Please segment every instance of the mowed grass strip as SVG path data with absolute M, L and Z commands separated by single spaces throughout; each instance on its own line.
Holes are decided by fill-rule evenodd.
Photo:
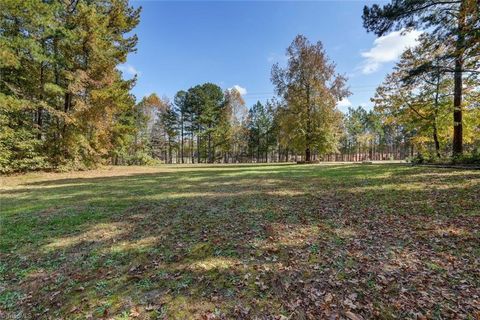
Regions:
M 0 318 L 9 319 L 57 318 L 170 319 L 273 319 L 287 317 L 294 319 L 316 319 L 335 316 L 351 319 L 384 318 L 474 318 L 480 316 L 480 172 L 391 165 L 273 165 L 217 165 L 142 167 L 115 167 L 85 172 L 63 173 L 37 173 L 2 178 L 0 190 Z

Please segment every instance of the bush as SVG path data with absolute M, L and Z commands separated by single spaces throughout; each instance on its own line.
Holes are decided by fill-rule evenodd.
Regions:
M 5 174 L 10 173 L 31 171 L 44 169 L 48 167 L 48 163 L 43 155 L 38 150 L 41 148 L 39 140 L 35 139 L 34 133 L 26 130 L 19 130 L 15 131 L 7 127 L 0 128 L 0 173 Z
M 407 162 L 410 162 L 414 164 L 438 164 L 448 162 L 448 161 L 449 160 L 440 158 L 435 154 L 426 154 L 418 153 L 417 155 L 411 158 L 407 158 Z
M 457 164 L 479 164 L 480 166 L 480 150 L 476 149 L 478 150 L 476 150 L 470 154 L 466 154 L 459 156 L 453 157 L 452 159 L 452 163 Z
M 413 164 L 421 164 L 425 163 L 425 159 L 422 153 L 418 153 L 416 156 L 407 158 L 407 162 L 409 162 Z
M 413 164 L 457 164 L 480 165 L 480 150 L 477 150 L 469 154 L 464 154 L 460 156 L 451 157 L 443 158 L 439 158 L 435 155 L 418 153 L 415 157 L 409 158 L 408 157 L 407 161 Z

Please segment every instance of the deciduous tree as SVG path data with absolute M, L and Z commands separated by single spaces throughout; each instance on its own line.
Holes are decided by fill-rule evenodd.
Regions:
M 286 126 L 282 129 L 289 131 L 295 146 L 303 149 L 305 154 L 305 160 L 310 162 L 312 150 L 323 152 L 335 149 L 336 145 L 338 128 L 341 118 L 340 114 L 336 107 L 336 102 L 349 95 L 349 91 L 346 87 L 346 77 L 336 73 L 334 64 L 328 58 L 321 42 L 312 45 L 303 35 L 298 35 L 287 49 L 288 64 L 286 68 L 281 68 L 278 63 L 273 66 L 271 79 L 276 89 L 277 94 L 285 100 L 285 109 L 281 112 L 289 120 L 281 122 Z

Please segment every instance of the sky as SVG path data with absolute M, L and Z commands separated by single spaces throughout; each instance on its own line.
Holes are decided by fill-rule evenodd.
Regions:
M 374 95 L 375 89 L 392 69 L 399 56 L 406 47 L 414 45 L 420 32 L 414 31 L 405 35 L 400 32 L 393 32 L 380 38 L 364 30 L 361 18 L 363 7 L 381 1 L 298 1 L 294 2 L 280 1 L 179 1 L 133 0 L 131 5 L 142 8 L 140 23 L 134 31 L 139 39 L 136 53 L 130 54 L 126 63 L 118 67 L 127 79 L 137 74 L 137 83 L 133 91 L 138 100 L 152 93 L 172 99 L 176 92 L 207 82 L 213 82 L 225 89 L 235 87 L 240 91 L 249 107 L 257 101 L 263 102 L 274 96 L 274 89 L 269 77 L 273 63 L 286 64 L 285 51 L 297 34 L 303 34 L 312 42 L 321 41 L 330 59 L 335 62 L 337 71 L 347 76 L 352 95 L 337 104 L 339 109 L 345 112 L 349 106 L 371 108 L 370 98 Z

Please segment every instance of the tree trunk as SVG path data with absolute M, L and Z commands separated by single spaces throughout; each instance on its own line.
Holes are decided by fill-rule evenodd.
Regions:
M 181 162 L 183 165 L 184 161 L 184 118 L 182 113 L 181 118 Z
M 453 142 L 452 149 L 453 155 L 461 155 L 463 152 L 463 140 L 462 105 L 462 75 L 463 63 L 464 37 L 463 30 L 464 32 L 465 14 L 464 0 L 462 2 L 460 8 L 460 15 L 458 23 L 458 33 L 456 43 L 454 79 L 454 106 L 453 119 L 454 123 Z
M 434 108 L 433 131 L 433 136 L 435 147 L 436 154 L 439 159 L 440 157 L 440 144 L 438 139 L 437 118 L 438 117 L 439 99 L 440 78 L 440 74 L 438 69 L 437 77 L 436 90 L 435 95 Z
M 208 163 L 212 163 L 213 162 L 212 159 L 212 155 L 211 138 L 211 128 L 209 125 L 208 140 Z
M 436 122 L 434 122 L 433 127 L 433 137 L 435 145 L 435 149 L 437 157 L 441 158 L 440 153 L 440 145 L 438 137 L 437 127 Z
M 269 150 L 268 145 L 268 131 L 266 134 L 265 143 L 266 147 L 265 158 L 265 162 L 268 163 L 268 148 Z
M 454 106 L 453 119 L 454 123 L 453 142 L 453 156 L 462 154 L 463 150 L 463 139 L 462 108 L 461 104 L 462 100 L 462 75 L 461 71 L 462 67 L 462 63 L 461 58 L 457 58 L 455 62 L 454 85 Z
M 306 162 L 310 162 L 311 160 L 311 151 L 309 147 L 307 147 L 305 151 L 305 160 Z
M 308 85 L 307 90 L 307 124 L 306 137 L 305 135 L 306 140 L 305 161 L 310 163 L 311 159 L 311 136 L 312 130 L 311 119 L 311 115 L 310 94 L 310 88 Z
M 171 165 L 173 161 L 172 160 L 172 150 L 171 143 L 169 140 L 168 154 L 169 162 Z
M 194 157 L 194 137 L 193 132 L 191 132 L 190 147 L 190 155 L 192 165 L 194 162 L 195 164 Z
M 197 163 L 200 163 L 200 137 L 198 133 L 197 136 Z
M 42 107 L 38 107 L 37 112 L 37 125 L 39 132 L 38 130 L 37 138 L 39 141 L 42 137 L 43 125 L 43 109 Z M 44 93 L 44 68 L 43 63 L 41 63 L 40 72 L 40 102 L 43 102 L 44 96 L 43 91 Z
M 68 92 L 65 93 L 64 102 L 64 111 L 66 115 L 69 111 L 71 106 L 72 98 L 72 94 Z M 67 124 L 65 120 L 63 122 L 62 134 L 61 135 L 63 140 L 65 138 L 67 129 Z M 66 150 L 63 150 L 64 154 L 65 156 L 66 154 Z
M 260 161 L 260 132 L 258 135 L 257 146 L 256 159 L 256 163 L 259 163 Z

